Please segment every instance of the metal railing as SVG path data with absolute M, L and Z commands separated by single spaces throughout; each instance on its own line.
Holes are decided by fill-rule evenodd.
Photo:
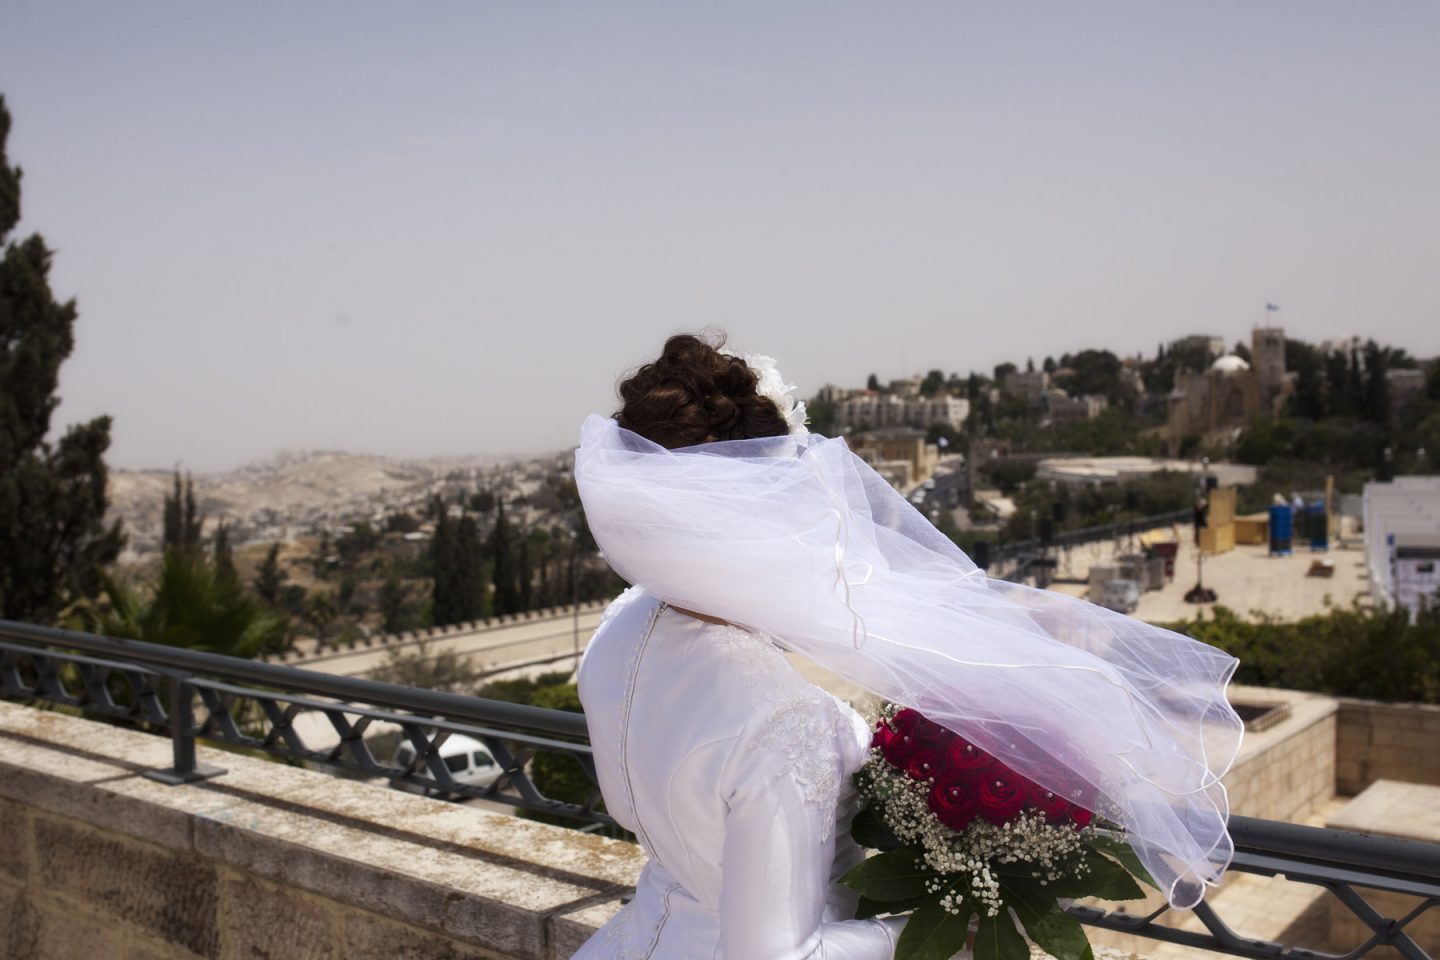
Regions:
M 173 766 L 149 775 L 175 785 L 225 773 L 196 762 L 195 740 L 206 739 L 378 777 L 455 797 L 479 797 L 596 826 L 615 824 L 602 810 L 584 716 L 133 641 L 0 621 L 0 697 L 63 704 L 93 714 L 168 731 L 173 744 Z M 1174 944 L 1260 960 L 1354 960 L 1386 945 L 1410 960 L 1430 960 L 1408 931 L 1417 918 L 1440 906 L 1440 845 L 1234 816 L 1229 825 L 1236 850 L 1231 870 L 1322 887 L 1372 933 L 1347 953 L 1328 953 L 1303 946 L 1249 938 L 1230 929 L 1210 902 L 1193 910 L 1203 932 L 1161 922 L 1170 911 L 1165 905 L 1144 916 L 1074 904 L 1070 914 L 1092 926 Z M 549 799 L 536 788 L 525 768 L 539 751 L 574 758 L 593 786 L 583 804 Z M 454 733 L 481 740 L 504 771 L 490 786 L 478 787 L 457 781 L 443 762 L 440 747 Z M 376 758 L 364 737 L 378 721 L 397 724 L 415 756 L 404 766 Z M 310 748 L 293 724 L 301 712 L 324 715 L 340 740 L 333 747 Z M 1387 917 L 1366 900 L 1362 890 L 1402 894 L 1414 902 L 1402 917 Z
M 62 704 L 95 715 L 167 731 L 173 743 L 172 767 L 146 774 L 163 782 L 184 783 L 226 772 L 196 761 L 195 740 L 205 739 L 370 776 L 449 796 L 478 798 L 596 825 L 614 825 L 601 808 L 598 786 L 581 804 L 543 796 L 526 769 L 537 752 L 573 758 L 593 786 L 597 779 L 583 715 L 363 679 L 137 641 L 0 621 L 0 697 Z M 458 733 L 481 741 L 500 771 L 492 783 L 480 787 L 456 779 L 441 752 L 445 740 Z M 395 724 L 414 757 L 407 764 L 376 757 L 365 737 L 379 723 Z M 295 722 L 307 712 L 322 716 L 339 739 L 332 746 L 311 746 Z

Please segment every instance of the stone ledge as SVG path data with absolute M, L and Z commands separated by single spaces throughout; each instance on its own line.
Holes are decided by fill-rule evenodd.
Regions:
M 421 936 L 456 946 L 423 951 L 426 956 L 562 958 L 619 907 L 619 897 L 631 891 L 645 860 L 643 852 L 631 844 L 421 797 L 238 754 L 199 747 L 199 761 L 228 769 L 225 776 L 173 788 L 142 777 L 142 770 L 169 766 L 168 740 L 62 714 L 0 702 L 0 800 L 5 835 L 36 832 L 58 844 L 67 817 L 95 830 L 138 840 L 161 858 L 161 849 L 199 859 L 225 872 L 222 886 L 275 884 L 379 915 L 340 924 L 335 937 L 377 945 L 401 935 L 383 924 L 391 920 Z M 29 820 L 25 830 L 13 831 L 12 817 Z M 83 870 L 70 878 L 84 896 Z M 0 871 L 0 877 L 23 880 L 27 874 Z

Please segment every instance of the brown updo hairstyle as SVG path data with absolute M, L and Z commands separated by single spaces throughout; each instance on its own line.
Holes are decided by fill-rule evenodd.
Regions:
M 619 425 L 669 449 L 710 442 L 786 435 L 790 428 L 773 401 L 756 393 L 757 376 L 742 359 L 721 353 L 723 337 L 712 343 L 695 335 L 683 334 L 668 338 L 658 359 L 642 366 L 618 386 L 623 406 L 615 415 Z

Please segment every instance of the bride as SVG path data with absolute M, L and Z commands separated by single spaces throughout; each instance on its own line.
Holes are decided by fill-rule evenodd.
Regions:
M 863 855 L 848 833 L 856 802 L 850 778 L 867 757 L 869 727 L 848 705 L 802 679 L 784 655 L 793 650 L 882 697 L 919 710 L 1000 758 L 1019 772 L 1119 824 L 1174 906 L 1193 906 L 1230 861 L 1223 776 L 1238 748 L 1240 725 L 1223 694 L 1236 661 L 1216 649 L 1069 597 L 990 579 L 844 445 L 804 431 L 804 411 L 766 357 L 740 358 L 694 336 L 680 335 L 620 386 L 621 408 L 613 419 L 588 418 L 576 460 L 576 477 L 588 522 L 609 564 L 634 585 L 607 609 L 579 668 L 579 688 L 606 807 L 650 855 L 633 898 L 582 947 L 575 960 L 890 958 L 906 918 L 854 920 L 856 897 L 836 882 Z

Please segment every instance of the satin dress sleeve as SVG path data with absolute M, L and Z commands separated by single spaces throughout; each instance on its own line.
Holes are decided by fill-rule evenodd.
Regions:
M 822 694 L 793 701 L 774 714 L 760 716 L 740 735 L 722 787 L 728 810 L 725 820 L 720 898 L 721 944 L 723 957 L 848 960 L 889 960 L 905 919 L 827 920 L 827 901 L 833 905 L 832 865 L 837 861 L 837 842 L 854 849 L 848 835 L 848 816 L 836 825 L 835 794 L 848 786 L 849 755 L 855 751 L 850 720 L 832 699 Z

